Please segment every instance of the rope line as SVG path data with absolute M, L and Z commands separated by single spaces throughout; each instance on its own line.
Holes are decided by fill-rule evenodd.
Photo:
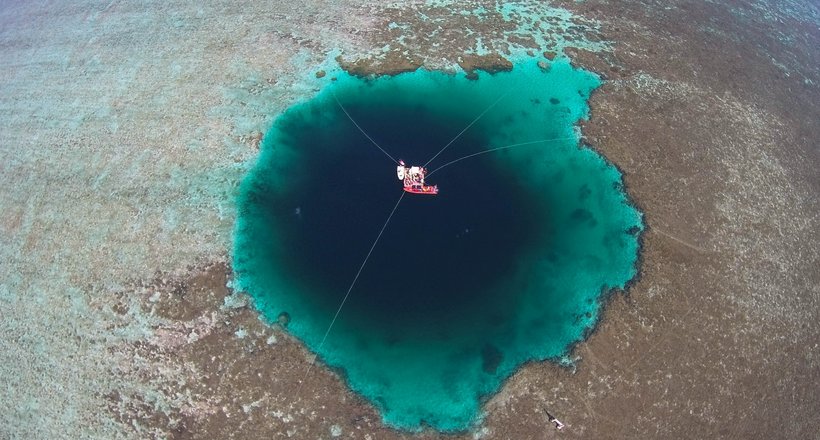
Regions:
M 554 141 L 571 140 L 576 139 L 573 137 L 566 137 L 564 138 L 558 138 L 538 140 L 508 145 L 504 146 L 481 151 L 465 156 L 459 158 L 446 163 L 427 174 L 428 178 L 437 171 L 448 166 L 469 158 L 488 153 L 501 150 L 522 146 L 530 145 Z
M 403 191 L 376 237 L 337 309 L 310 362 L 303 378 L 300 382 L 295 395 L 299 397 L 303 386 L 318 358 L 319 354 L 360 276 L 369 259 L 406 193 Z M 466 159 L 483 154 L 510 148 L 552 141 L 575 139 L 573 138 L 555 138 L 514 144 L 490 149 L 471 154 L 446 163 L 430 172 L 428 176 L 441 169 Z M 471 127 L 504 98 L 510 92 L 506 92 L 500 96 L 481 113 L 430 159 L 422 166 L 425 167 L 434 160 L 466 132 Z M 394 162 L 398 164 L 399 162 L 366 133 L 364 129 L 358 124 L 334 94 L 335 101 L 347 117 L 364 136 L 384 154 Z
M 318 347 L 298 388 L 296 394 L 297 399 L 302 387 L 317 359 L 318 355 L 349 296 L 352 290 L 382 235 L 403 198 L 406 192 L 402 191 L 402 193 L 382 227 L 378 235 L 367 254 L 339 306 Z
M 348 118 L 358 129 L 367 139 L 387 156 L 394 162 L 398 164 L 399 162 L 391 155 L 386 151 L 367 134 L 352 117 L 347 110 L 341 103 L 338 99 L 334 93 L 334 98 L 338 105 L 343 111 Z
M 491 109 L 502 99 L 510 92 L 508 91 L 503 94 L 497 99 L 480 114 L 468 125 L 460 132 L 436 154 L 421 167 L 424 168 L 460 137 L 464 133 Z

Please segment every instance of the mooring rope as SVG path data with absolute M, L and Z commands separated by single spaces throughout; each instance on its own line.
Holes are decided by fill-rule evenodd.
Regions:
M 560 138 L 546 139 L 513 144 L 495 148 L 484 150 L 468 155 L 456 159 L 446 163 L 427 173 L 427 177 L 432 176 L 437 171 L 448 166 L 469 158 L 488 153 L 501 150 L 513 148 L 515 147 L 531 145 L 541 143 L 556 141 L 570 140 L 574 140 L 576 137 L 566 137 Z
M 382 235 L 404 196 L 407 193 L 403 191 L 401 195 L 397 201 L 375 240 L 374 241 L 346 293 L 328 327 L 319 345 L 315 351 L 314 357 L 311 361 L 305 374 L 297 389 L 296 398 L 300 395 L 301 389 L 318 357 L 318 355 L 349 296 L 358 279 Z
M 406 193 L 403 191 L 380 230 L 363 261 L 337 309 L 310 362 L 303 378 L 300 382 L 295 395 L 298 399 L 303 386 L 318 358 L 319 354 L 361 274 L 380 239 Z M 514 144 L 490 149 L 471 154 L 446 163 L 430 172 L 428 176 L 443 168 L 469 158 L 483 154 L 510 148 L 552 141 L 575 139 L 573 138 L 555 138 Z M 434 160 L 480 119 L 504 98 L 510 92 L 506 92 L 500 96 L 430 159 L 422 166 L 425 167 Z M 366 133 L 364 129 L 358 124 L 334 94 L 335 101 L 347 117 L 366 138 L 383 153 L 394 162 L 398 164 L 399 162 Z
M 424 168 L 460 137 L 464 133 L 482 117 L 509 93 L 509 91 L 503 94 L 497 99 L 480 114 L 468 125 L 454 138 L 448 143 L 437 153 L 421 167 Z
M 365 137 L 394 162 L 398 164 L 399 162 L 370 137 L 352 117 L 346 109 L 341 103 L 338 99 L 334 93 L 334 98 L 338 105 L 343 111 L 348 118 L 358 129 Z

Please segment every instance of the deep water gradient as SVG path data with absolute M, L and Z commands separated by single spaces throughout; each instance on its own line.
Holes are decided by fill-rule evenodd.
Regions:
M 588 113 L 587 98 L 600 82 L 594 75 L 557 60 L 546 71 L 533 63 L 517 64 L 511 73 L 483 74 L 475 82 L 458 75 L 424 71 L 366 81 L 342 74 L 315 97 L 284 112 L 266 135 L 257 165 L 242 183 L 233 260 L 239 288 L 251 293 L 260 312 L 273 322 L 288 316 L 287 327 L 326 363 L 342 371 L 350 387 L 377 406 L 388 424 L 410 430 L 427 425 L 444 432 L 466 429 L 478 419 L 480 400 L 493 393 L 524 361 L 560 358 L 592 328 L 598 316 L 601 296 L 614 288 L 621 288 L 635 275 L 641 215 L 627 200 L 619 171 L 591 149 L 579 146 L 575 124 Z M 368 141 L 346 117 L 336 99 L 380 146 L 410 164 L 423 164 L 502 95 L 502 99 L 429 166 L 430 170 L 459 157 L 489 148 L 544 139 L 562 139 L 484 154 L 443 168 L 427 179 L 441 188 L 438 197 L 406 195 L 367 264 L 324 345 L 319 345 L 337 308 L 386 218 L 402 193 L 393 162 Z

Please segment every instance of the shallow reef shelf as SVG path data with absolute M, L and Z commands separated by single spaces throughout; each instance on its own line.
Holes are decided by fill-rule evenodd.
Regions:
M 392 77 L 361 79 L 341 73 L 312 99 L 293 106 L 277 119 L 265 137 L 258 162 L 242 183 L 235 237 L 234 266 L 239 287 L 252 295 L 260 312 L 272 322 L 288 315 L 287 327 L 326 363 L 341 370 L 349 386 L 377 406 L 388 424 L 411 431 L 427 426 L 445 432 L 467 429 L 478 419 L 481 399 L 497 391 L 505 379 L 526 361 L 558 359 L 586 335 L 598 320 L 602 297 L 612 289 L 623 288 L 636 273 L 642 217 L 625 195 L 620 172 L 592 149 L 579 145 L 576 123 L 588 115 L 587 99 L 600 82 L 599 78 L 560 59 L 541 67 L 535 61 L 516 64 L 511 72 L 478 75 L 478 79 L 421 70 Z M 405 195 L 324 344 L 319 346 L 338 306 L 401 191 L 392 160 L 376 148 L 353 124 L 341 107 L 389 154 L 410 164 L 422 164 L 469 126 L 428 168 L 432 170 L 458 158 L 490 149 L 518 145 L 456 162 L 432 173 L 427 182 L 439 185 L 437 197 Z

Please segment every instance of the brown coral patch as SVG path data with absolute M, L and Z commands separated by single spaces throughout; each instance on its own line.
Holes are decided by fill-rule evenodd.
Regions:
M 507 59 L 497 54 L 496 53 L 484 55 L 466 54 L 459 57 L 458 65 L 467 73 L 467 77 L 471 79 L 478 79 L 476 70 L 482 70 L 492 74 L 504 71 L 511 71 L 514 65 Z
M 342 69 L 353 75 L 358 77 L 381 76 L 393 76 L 402 73 L 415 71 L 423 65 L 421 58 L 395 50 L 393 50 L 380 57 L 359 58 L 353 61 L 347 61 L 341 56 L 337 57 L 336 60 Z

